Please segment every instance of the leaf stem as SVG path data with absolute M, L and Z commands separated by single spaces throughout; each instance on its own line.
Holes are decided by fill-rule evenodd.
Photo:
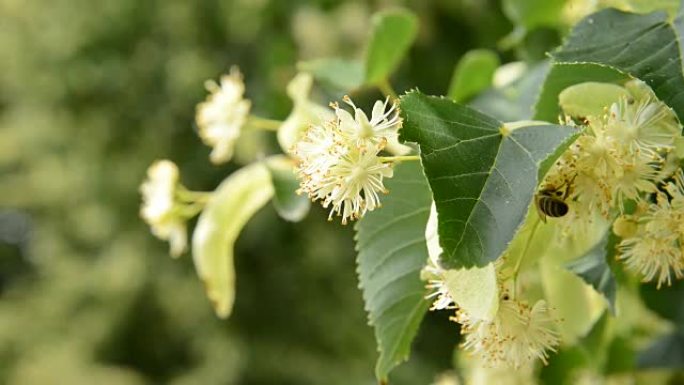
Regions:
M 513 273 L 513 298 L 516 298 L 517 294 L 517 280 L 522 262 L 526 255 L 528 250 L 536 231 L 539 226 L 540 222 L 541 222 L 539 216 L 533 215 L 534 223 L 532 229 L 528 238 L 524 246 L 520 256 L 516 262 Z
M 202 204 L 202 205 L 206 204 L 211 197 L 213 193 L 212 192 L 194 191 L 188 190 L 185 186 L 180 185 L 177 190 L 176 193 L 177 198 L 184 202 Z
M 412 161 L 416 161 L 420 160 L 420 156 L 418 155 L 406 155 L 404 156 L 395 156 L 379 157 L 382 163 L 383 162 L 393 162 Z
M 255 129 L 259 129 L 269 131 L 276 131 L 279 129 L 283 122 L 279 120 L 269 119 L 258 117 L 250 114 L 246 125 L 250 127 Z
M 397 94 L 393 87 L 391 85 L 388 79 L 382 79 L 377 85 L 377 86 L 382 93 L 386 96 L 388 96 L 395 100 L 399 99 Z

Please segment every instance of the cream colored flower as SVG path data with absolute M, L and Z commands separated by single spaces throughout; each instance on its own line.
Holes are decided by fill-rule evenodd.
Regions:
M 342 99 L 345 103 L 352 107 L 354 115 L 339 107 L 337 103 L 332 104 L 339 121 L 340 132 L 349 140 L 359 146 L 369 146 L 396 142 L 398 145 L 398 131 L 402 125 L 402 120 L 399 114 L 399 109 L 395 103 L 389 104 L 389 97 L 384 101 L 376 101 L 372 110 L 371 118 L 369 119 L 365 112 L 358 108 L 347 95 Z
M 464 348 L 479 358 L 486 367 L 509 367 L 517 369 L 528 365 L 538 358 L 546 364 L 549 351 L 555 351 L 559 343 L 559 335 L 554 326 L 556 321 L 550 314 L 545 302 L 541 300 L 531 307 L 527 303 L 505 298 L 500 302 L 497 314 L 493 320 L 472 319 L 465 312 L 459 311 L 453 319 L 462 324 L 462 332 L 465 336 Z
M 393 173 L 392 165 L 388 163 L 383 163 L 378 156 L 378 150 L 371 148 L 369 149 L 351 149 L 339 157 L 338 162 L 328 169 L 327 174 L 323 177 L 315 190 L 309 194 L 315 200 L 321 199 L 324 208 L 331 207 L 329 219 L 334 215 L 342 217 L 342 223 L 346 224 L 348 220 L 355 220 L 361 217 L 367 212 L 380 207 L 379 193 L 387 193 L 382 179 L 392 177 Z
M 569 205 L 569 213 L 558 220 L 563 229 L 562 235 L 579 234 L 599 213 L 606 221 L 622 210 L 626 201 L 640 201 L 657 191 L 657 186 L 663 178 L 672 172 L 674 139 L 680 135 L 681 128 L 671 110 L 653 96 L 651 91 L 636 83 L 627 85 L 633 90 L 634 98 L 623 97 L 605 109 L 606 113 L 601 116 L 586 116 L 584 129 L 579 137 L 562 156 L 546 177 L 543 185 L 565 185 L 570 190 L 565 202 Z
M 638 100 L 622 98 L 611 106 L 606 124 L 608 133 L 621 143 L 627 146 L 633 152 L 656 153 L 665 148 L 672 147 L 675 137 L 680 135 L 681 129 L 672 111 L 663 103 L 650 96 Z
M 177 166 L 169 160 L 160 160 L 152 164 L 147 170 L 147 178 L 140 187 L 143 202 L 140 213 L 142 218 L 151 226 L 152 233 L 159 238 L 170 242 L 170 252 L 172 256 L 177 257 L 187 249 L 187 234 L 185 220 L 179 212 L 179 207 L 175 198 L 179 183 L 179 172 Z
M 242 76 L 237 67 L 233 67 L 228 75 L 222 76 L 219 84 L 212 80 L 207 81 L 205 85 L 210 94 L 205 101 L 197 105 L 196 120 L 198 127 L 199 135 L 205 144 L 213 148 L 209 159 L 216 164 L 227 162 L 232 158 L 234 145 L 248 117 L 251 105 L 250 101 L 243 98 L 245 88 L 243 83 Z
M 357 109 L 356 115 L 360 122 L 367 125 L 370 135 L 354 135 L 357 129 L 356 120 L 347 112 L 336 107 L 336 118 L 322 124 L 312 125 L 295 145 L 293 153 L 298 162 L 296 171 L 300 182 L 299 192 L 306 193 L 314 201 L 320 200 L 325 208 L 331 207 L 329 219 L 335 216 L 341 216 L 343 224 L 361 217 L 367 212 L 380 207 L 380 193 L 387 193 L 382 179 L 393 176 L 392 162 L 385 162 L 379 155 L 387 143 L 387 135 L 392 135 L 391 130 L 398 130 L 399 118 L 392 112 L 380 112 L 386 105 L 379 101 L 374 107 L 374 116 L 369 122 L 364 112 Z M 352 105 L 351 99 L 344 98 Z
M 618 246 L 620 254 L 618 258 L 624 261 L 628 269 L 642 276 L 644 282 L 656 281 L 659 288 L 663 284 L 671 285 L 672 276 L 678 279 L 684 277 L 684 256 L 681 251 L 684 239 L 684 174 L 681 169 L 674 175 L 674 180 L 665 186 L 667 193 L 658 192 L 655 203 L 648 204 L 643 213 L 639 213 L 631 217 L 636 226 L 627 237 L 622 240 Z

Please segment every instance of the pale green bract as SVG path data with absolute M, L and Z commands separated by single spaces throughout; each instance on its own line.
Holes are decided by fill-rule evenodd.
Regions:
M 445 270 L 444 281 L 450 296 L 459 308 L 466 312 L 471 319 L 491 320 L 497 313 L 499 302 L 499 288 L 497 284 L 496 273 L 493 262 L 481 268 L 477 267 Z M 425 233 L 430 260 L 438 263 L 442 250 L 439 243 L 437 212 L 433 202 Z
M 625 88 L 614 84 L 595 82 L 583 82 L 569 87 L 563 90 L 559 95 L 559 103 L 563 112 L 568 115 L 575 117 L 598 116 L 605 114 L 605 108 L 616 102 L 621 98 L 630 96 Z
M 269 172 L 264 163 L 254 163 L 237 171 L 224 180 L 214 193 L 200 216 L 192 237 L 192 251 L 195 267 L 200 280 L 204 283 L 207 296 L 211 302 L 217 315 L 222 318 L 227 318 L 231 313 L 235 297 L 235 274 L 233 262 L 233 246 L 242 228 L 251 217 L 270 200 L 274 193 Z

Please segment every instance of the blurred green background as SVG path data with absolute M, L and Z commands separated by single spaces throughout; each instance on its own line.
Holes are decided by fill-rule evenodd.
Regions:
M 180 166 L 184 185 L 194 190 L 211 190 L 238 165 L 215 167 L 208 162 L 208 150 L 193 131 L 194 105 L 206 97 L 203 82 L 240 65 L 255 114 L 283 120 L 292 108 L 284 87 L 295 74 L 297 61 L 328 56 L 358 57 L 363 51 L 372 12 L 398 5 L 412 9 L 420 17 L 420 37 L 392 81 L 399 91 L 418 86 L 425 93 L 444 94 L 458 57 L 471 48 L 494 48 L 514 29 L 498 1 L 462 0 L 412 1 L 140 0 L 0 0 L 0 169 L 0 384 L 372 384 L 376 351 L 372 329 L 368 327 L 355 272 L 352 227 L 325 223 L 326 213 L 316 205 L 308 219 L 293 225 L 280 220 L 270 206 L 251 221 L 236 244 L 237 300 L 233 315 L 227 322 L 216 319 L 187 255 L 178 261 L 168 257 L 166 244 L 154 238 L 138 215 L 140 199 L 138 189 L 148 165 L 155 159 L 170 158 Z M 393 373 L 393 384 L 429 384 L 439 373 L 452 367 L 452 351 L 458 340 L 458 328 L 443 314 L 428 314 L 410 362 Z M 500 52 L 503 63 L 517 57 L 533 62 L 559 42 L 558 26 L 540 24 L 514 49 Z M 272 137 L 246 137 L 236 158 L 239 164 L 278 149 Z M 354 96 L 365 106 L 380 95 L 374 89 Z M 318 101 L 324 104 L 342 95 L 321 87 Z

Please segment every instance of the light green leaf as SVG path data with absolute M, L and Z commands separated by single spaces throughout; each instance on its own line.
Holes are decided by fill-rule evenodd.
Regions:
M 569 87 L 563 90 L 558 96 L 561 109 L 566 114 L 575 117 L 600 116 L 604 113 L 605 107 L 610 106 L 621 98 L 630 96 L 629 92 L 623 87 L 614 84 L 595 82 L 584 82 Z
M 364 84 L 364 70 L 363 63 L 357 60 L 348 60 L 337 58 L 326 58 L 322 59 L 318 59 L 297 63 L 297 70 L 310 73 L 319 81 L 330 86 L 345 92 L 350 92 L 359 88 Z
M 419 325 L 430 305 L 425 298 L 426 292 L 425 285 L 420 279 L 420 271 L 428 259 L 425 231 L 431 204 L 431 195 L 419 164 L 414 162 L 396 165 L 394 177 L 386 182 L 386 187 L 391 191 L 383 200 L 383 207 L 367 214 L 356 224 L 356 247 L 358 251 L 357 269 L 370 324 L 374 327 L 380 357 L 377 362 L 375 372 L 380 381 L 386 380 L 390 371 L 409 356 L 411 343 L 416 335 Z
M 551 155 L 557 155 L 557 149 L 567 145 L 574 137 L 575 131 L 568 127 L 553 125 L 529 125 L 512 130 L 497 120 L 447 99 L 427 96 L 415 91 L 402 96 L 401 106 L 405 124 L 401 132 L 402 140 L 419 143 L 421 151 L 421 158 L 439 215 L 439 231 L 440 243 L 444 251 L 442 261 L 448 268 L 482 266 L 497 259 L 509 244 L 524 219 L 539 181 L 540 164 Z
M 461 58 L 456 67 L 449 87 L 448 96 L 455 101 L 462 102 L 471 98 L 487 88 L 491 86 L 493 77 L 496 70 L 500 66 L 500 61 L 496 53 L 490 50 L 482 49 L 476 49 L 468 52 Z
M 499 292 L 494 265 L 491 263 L 481 268 L 476 267 L 446 270 L 444 280 L 450 296 L 459 308 L 465 311 L 471 318 L 492 320 L 498 310 L 499 300 Z M 433 202 L 425 233 L 429 257 L 433 264 L 438 265 L 442 253 L 442 249 L 439 244 L 438 225 L 438 215 Z
M 445 283 L 450 294 L 459 308 L 463 310 L 471 317 L 475 319 L 481 319 L 492 320 L 498 310 L 499 298 L 499 294 L 494 263 L 490 263 L 481 268 L 477 267 L 447 270 L 445 278 Z
M 553 27 L 562 24 L 562 12 L 567 0 L 504 0 L 502 3 L 503 10 L 507 17 L 518 26 L 529 30 L 540 26 Z
M 566 268 L 583 279 L 587 283 L 604 296 L 612 313 L 615 314 L 616 284 L 615 278 L 606 259 L 609 250 L 609 246 L 615 247 L 614 241 L 609 243 L 609 236 L 613 233 L 609 230 L 600 241 L 595 244 L 585 255 L 567 264 Z
M 673 108 L 680 120 L 684 120 L 684 78 L 677 36 L 673 27 L 668 21 L 666 12 L 660 12 L 643 15 L 626 13 L 612 9 L 607 9 L 586 18 L 575 27 L 562 47 L 552 55 L 557 62 L 583 62 L 603 64 L 644 81 L 651 87 L 658 98 Z
M 195 267 L 200 280 L 204 283 L 206 293 L 217 315 L 222 318 L 227 318 L 231 313 L 235 296 L 235 274 L 233 262 L 233 246 L 243 226 L 254 214 L 270 200 L 274 192 L 269 172 L 263 163 L 254 163 L 235 172 L 223 181 L 213 194 L 199 218 L 192 239 L 192 250 Z
M 418 18 L 408 10 L 400 9 L 394 9 L 377 13 L 373 19 L 373 28 L 366 54 L 366 72 L 365 79 L 367 84 L 376 84 L 387 79 L 398 66 L 417 36 L 418 28 Z
M 299 183 L 294 172 L 294 163 L 292 159 L 284 156 L 271 156 L 265 163 L 271 175 L 274 190 L 273 203 L 276 210 L 281 217 L 287 221 L 296 222 L 300 221 L 308 214 L 310 207 L 310 201 L 307 196 L 295 193 L 299 187 Z
M 568 87 L 585 82 L 596 82 L 618 84 L 622 84 L 630 78 L 628 76 L 610 67 L 604 65 L 589 63 L 554 63 L 551 68 L 545 79 L 536 105 L 534 109 L 534 115 L 535 119 L 546 120 L 557 120 L 561 113 L 559 95 Z

